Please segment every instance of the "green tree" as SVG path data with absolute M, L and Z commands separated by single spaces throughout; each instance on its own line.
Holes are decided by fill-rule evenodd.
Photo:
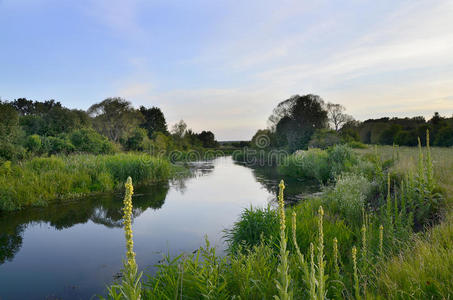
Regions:
M 151 138 L 155 132 L 161 132 L 165 134 L 168 134 L 167 124 L 163 113 L 160 109 L 156 107 L 146 108 L 142 105 L 139 110 L 142 115 L 143 115 L 144 119 L 143 123 L 139 126 L 147 130 L 148 137 Z
M 0 102 L 0 158 L 8 160 L 18 159 L 22 157 L 24 153 L 23 148 L 19 145 L 19 141 L 21 134 L 21 130 L 19 126 L 19 116 L 17 112 L 13 106 L 8 103 Z
M 143 122 L 143 115 L 132 107 L 131 103 L 122 98 L 117 97 L 115 98 L 109 98 L 99 103 L 93 105 L 88 109 L 88 113 L 93 119 L 93 123 L 97 131 L 106 136 L 114 142 L 118 142 L 126 140 L 133 130 Z
M 319 96 L 310 94 L 302 96 L 296 95 L 278 104 L 269 118 L 269 122 L 271 131 L 276 133 L 278 142 L 280 146 L 286 146 L 292 151 L 299 149 L 306 149 L 313 133 L 317 129 L 327 128 L 328 124 L 328 116 L 324 101 Z

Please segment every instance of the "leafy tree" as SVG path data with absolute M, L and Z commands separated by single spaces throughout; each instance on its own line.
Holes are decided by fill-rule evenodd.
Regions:
M 383 144 L 390 145 L 396 142 L 395 138 L 396 138 L 397 135 L 402 129 L 401 125 L 395 124 L 391 124 L 388 128 L 383 131 L 380 137 L 379 141 Z
M 141 151 L 148 150 L 147 148 L 149 148 L 150 142 L 147 135 L 147 131 L 143 128 L 136 128 L 133 132 L 129 137 L 126 143 L 126 148 L 129 150 Z
M 119 142 L 126 139 L 139 124 L 143 123 L 143 117 L 141 113 L 133 108 L 130 102 L 126 101 L 125 99 L 116 97 L 117 98 L 108 98 L 101 102 L 93 105 L 88 109 L 88 113 L 93 119 L 93 123 L 97 131 L 108 137 L 110 139 L 115 142 Z
M 173 125 L 171 133 L 172 133 L 172 135 L 178 138 L 183 138 L 186 132 L 187 128 L 187 124 L 182 120 L 179 121 L 179 122 Z
M 273 133 L 268 129 L 259 129 L 252 138 L 250 145 L 254 148 L 265 149 L 267 149 L 275 145 L 275 134 Z
M 449 147 L 453 146 L 453 127 L 449 126 L 445 127 L 443 127 L 443 128 L 439 130 L 434 141 L 434 145 L 436 146 L 440 146 Z
M 198 133 L 198 138 L 201 142 L 203 147 L 208 148 L 213 148 L 219 145 L 215 139 L 215 135 L 210 131 L 202 131 L 199 135 Z
M 167 124 L 164 115 L 160 109 L 156 107 L 148 108 L 141 106 L 139 109 L 144 118 L 144 122 L 140 126 L 147 130 L 148 137 L 151 138 L 155 132 L 161 132 L 165 134 L 168 134 Z
M 9 160 L 18 159 L 22 158 L 24 154 L 24 150 L 19 144 L 19 140 L 22 134 L 22 132 L 19 126 L 19 116 L 13 106 L 8 103 L 0 102 L 0 159 L 4 159 Z
M 346 109 L 343 105 L 339 104 L 328 103 L 327 105 L 327 109 L 329 121 L 332 125 L 333 129 L 338 132 L 343 125 L 352 120 L 353 120 L 352 116 L 348 115 L 344 113 Z
M 309 94 L 302 96 L 296 95 L 278 104 L 269 118 L 270 127 L 271 131 L 276 133 L 277 137 L 277 143 L 281 146 L 287 145 L 290 150 L 294 150 L 307 148 L 310 139 L 315 130 L 327 127 L 328 121 L 327 111 L 324 107 L 324 101 L 318 96 Z

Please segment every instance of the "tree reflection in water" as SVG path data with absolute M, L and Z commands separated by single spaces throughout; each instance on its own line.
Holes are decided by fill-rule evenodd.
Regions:
M 122 194 L 119 192 L 114 194 L 102 194 L 72 201 L 61 203 L 56 203 L 44 208 L 32 208 L 17 212 L 0 215 L 0 265 L 8 261 L 12 261 L 14 257 L 21 248 L 23 240 L 23 233 L 29 224 L 46 223 L 58 230 L 69 228 L 77 224 L 82 224 L 90 221 L 111 228 L 118 227 L 122 227 Z M 152 185 L 137 187 L 136 192 L 133 198 L 133 218 L 138 217 L 149 208 L 156 210 L 162 207 L 169 189 L 169 183 L 165 182 Z

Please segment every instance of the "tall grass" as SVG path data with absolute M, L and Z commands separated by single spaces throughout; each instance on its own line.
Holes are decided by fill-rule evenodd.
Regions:
M 7 162 L 0 166 L 0 211 L 9 211 L 16 210 L 29 206 L 45 206 L 51 201 L 78 197 L 92 193 L 111 191 L 121 186 L 121 183 L 126 181 L 127 177 L 131 176 L 134 182 L 141 183 L 168 179 L 171 175 L 172 167 L 168 160 L 137 154 L 117 154 L 115 155 L 89 155 L 55 156 L 47 158 L 36 158 L 15 164 Z
M 336 145 L 326 150 L 312 148 L 306 151 L 299 151 L 285 158 L 279 167 L 280 172 L 285 175 L 301 178 L 311 179 L 315 179 L 322 183 L 326 183 L 330 180 L 334 179 L 335 176 L 340 174 L 345 171 L 351 170 L 358 162 L 358 157 L 348 145 Z

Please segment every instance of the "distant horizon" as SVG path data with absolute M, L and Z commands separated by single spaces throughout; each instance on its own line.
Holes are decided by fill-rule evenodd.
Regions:
M 124 98 L 136 106 L 156 106 L 162 109 L 169 125 L 182 119 L 195 131 L 212 130 L 219 140 L 248 140 L 258 129 L 265 128 L 267 119 L 277 104 L 295 94 L 317 94 L 326 101 L 344 105 L 348 113 L 358 120 L 385 117 L 430 117 L 437 111 L 445 117 L 453 114 L 453 2 L 447 0 L 415 1 L 342 2 L 282 1 L 277 6 L 271 1 L 248 1 L 244 3 L 197 1 L 181 3 L 112 0 L 65 2 L 54 0 L 0 0 L 0 33 L 2 44 L 0 48 L 0 98 L 10 101 L 22 97 L 34 100 L 54 99 L 69 108 L 85 109 L 113 95 Z

